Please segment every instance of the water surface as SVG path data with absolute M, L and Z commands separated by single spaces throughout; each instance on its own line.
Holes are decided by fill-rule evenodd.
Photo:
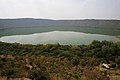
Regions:
M 92 42 L 93 40 L 97 40 L 102 41 L 102 40 L 115 41 L 120 41 L 119 39 L 113 36 L 104 35 L 96 34 L 91 34 L 79 32 L 67 31 L 53 31 L 49 32 L 37 33 L 25 35 L 16 35 L 8 36 L 4 36 L 0 38 L 0 41 L 4 42 L 15 43 L 13 42 L 24 44 L 54 44 L 58 43 L 63 44 L 71 44 L 75 45 L 84 44 L 88 44 Z

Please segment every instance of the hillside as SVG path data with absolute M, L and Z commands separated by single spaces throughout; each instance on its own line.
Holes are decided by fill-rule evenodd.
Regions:
M 6 43 L 0 42 L 0 80 L 25 80 L 19 78 L 27 78 L 27 80 L 119 80 L 120 78 L 120 42 L 113 43 L 113 42 L 104 41 L 98 42 L 100 41 L 93 41 L 91 44 L 87 45 L 79 45 L 75 46 L 71 45 L 63 45 L 57 44 L 51 45 L 53 44 L 41 45 L 43 44 L 35 45 L 24 45 L 16 43 L 10 44 L 12 43 Z M 109 64 L 109 66 L 108 68 L 104 68 L 106 67 L 101 64 L 103 63 L 107 65 Z
M 92 19 L 78 20 L 56 20 L 44 19 L 40 19 L 26 18 L 22 18 L 18 19 L 0 19 L 0 28 L 5 28 L 20 27 L 38 27 L 43 26 L 41 27 L 46 26 L 72 26 L 87 27 L 103 27 L 116 28 L 120 28 L 120 20 L 98 20 Z

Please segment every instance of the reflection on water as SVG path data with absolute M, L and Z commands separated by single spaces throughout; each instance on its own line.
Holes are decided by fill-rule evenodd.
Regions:
M 67 31 L 53 31 L 51 32 L 37 33 L 26 35 L 19 35 L 5 36 L 0 38 L 0 41 L 4 42 L 8 42 L 13 43 L 15 42 L 23 44 L 52 44 L 56 43 L 65 44 L 76 44 L 74 45 L 79 44 L 86 44 L 90 43 L 94 40 L 98 40 L 100 41 L 104 40 L 113 41 L 120 41 L 119 39 L 113 36 L 104 35 L 94 34 L 88 34 L 79 32 Z

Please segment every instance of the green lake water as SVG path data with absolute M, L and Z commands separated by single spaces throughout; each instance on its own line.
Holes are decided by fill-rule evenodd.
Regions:
M 114 36 L 105 35 L 99 34 L 90 34 L 81 32 L 69 31 L 51 31 L 47 32 L 35 33 L 32 34 L 18 35 L 4 36 L 0 37 L 0 41 L 5 42 L 13 43 L 17 42 L 15 43 L 28 44 L 57 44 L 55 43 L 66 44 L 64 45 L 68 44 L 68 45 L 70 44 L 75 45 L 84 44 L 88 44 L 92 42 L 93 40 L 97 40 L 102 41 L 102 40 L 115 41 L 120 41 L 120 39 Z

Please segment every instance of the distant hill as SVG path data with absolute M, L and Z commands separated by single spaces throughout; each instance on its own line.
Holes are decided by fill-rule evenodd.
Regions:
M 92 19 L 78 20 L 58 20 L 44 19 L 40 19 L 26 18 L 22 18 L 18 19 L 0 19 L 0 28 L 5 28 L 20 27 L 36 27 L 51 26 L 72 26 L 87 27 L 103 27 L 116 28 L 120 28 L 120 20 L 100 20 Z

